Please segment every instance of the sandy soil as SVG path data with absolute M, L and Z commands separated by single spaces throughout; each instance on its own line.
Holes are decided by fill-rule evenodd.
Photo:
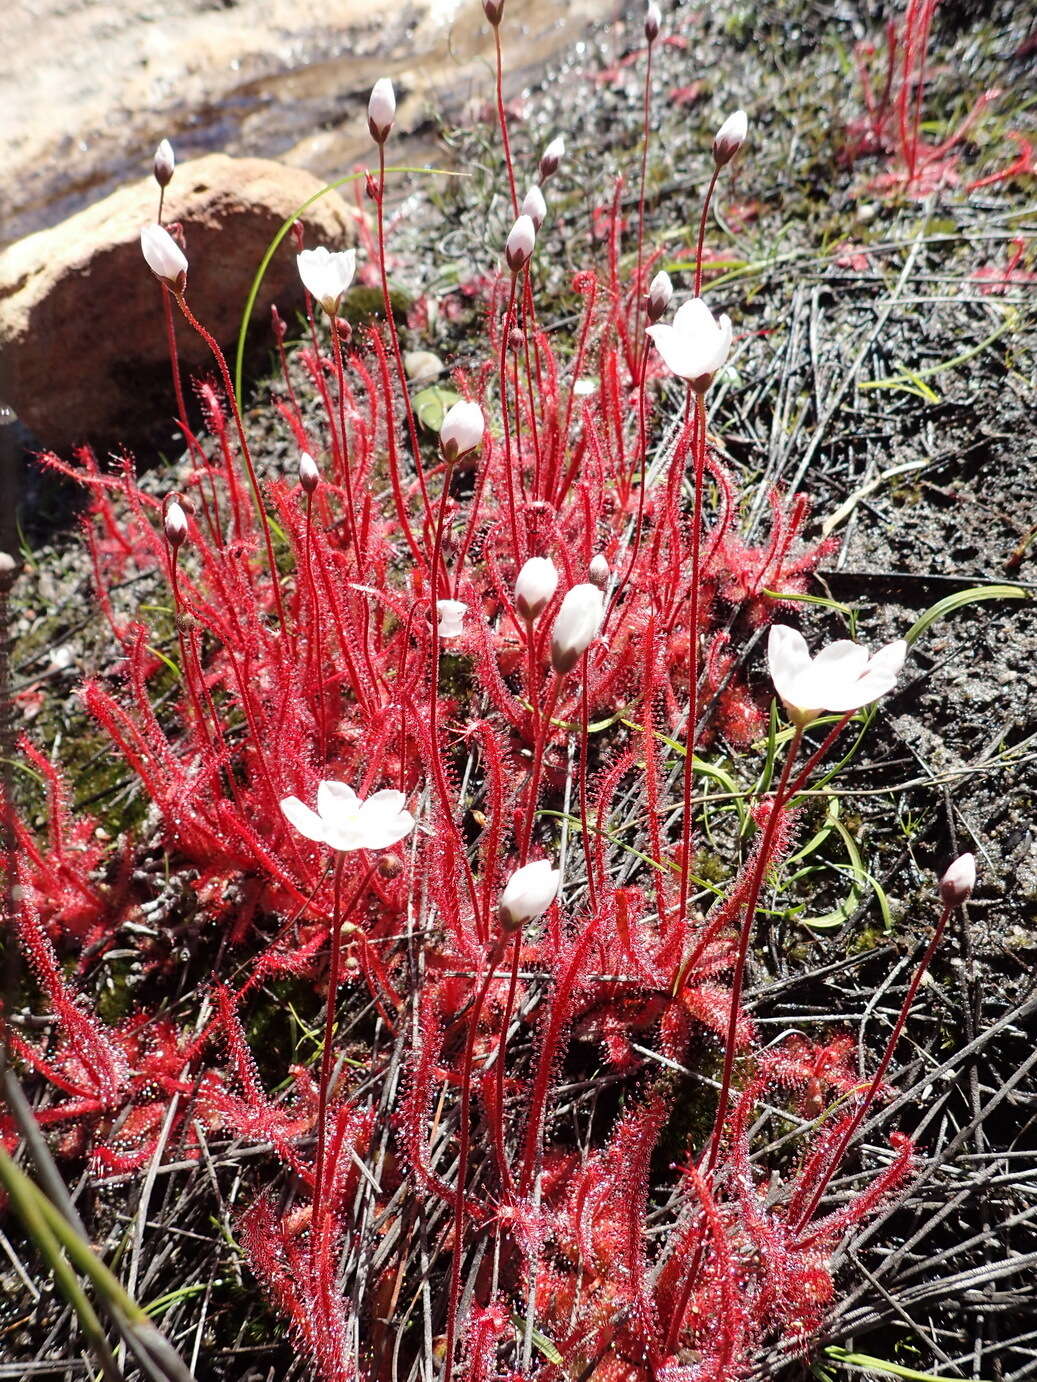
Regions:
M 0 244 L 51 224 L 115 188 L 120 179 L 146 171 L 159 138 L 172 138 L 180 158 L 214 150 L 276 157 L 329 178 L 370 155 L 365 113 L 368 90 L 377 76 L 390 75 L 399 87 L 401 131 L 420 129 L 433 108 L 455 116 L 476 92 L 483 101 L 494 46 L 478 0 L 410 0 L 396 7 L 365 0 L 229 0 L 227 4 L 180 0 L 160 4 L 113 0 L 20 0 L 5 11 L 0 62 L 0 147 L 5 173 L 0 199 Z M 510 28 L 509 91 L 515 93 L 594 20 L 605 18 L 616 8 L 614 0 L 572 0 L 562 7 L 547 0 L 522 0 L 521 38 Z M 401 162 L 430 151 L 428 137 L 393 151 Z

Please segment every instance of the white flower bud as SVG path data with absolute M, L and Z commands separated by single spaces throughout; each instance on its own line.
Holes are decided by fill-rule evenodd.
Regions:
M 521 206 L 521 213 L 530 217 L 537 232 L 539 232 L 547 213 L 547 208 L 545 199 L 539 185 L 533 183 L 528 190 Z
M 303 490 L 310 496 L 317 489 L 320 478 L 320 472 L 312 456 L 307 452 L 303 452 L 300 457 L 299 464 L 299 482 Z
M 648 43 L 653 43 L 659 34 L 662 20 L 661 12 L 656 0 L 650 0 L 645 14 L 644 29 L 645 36 Z
M 546 912 L 556 897 L 561 879 L 560 871 L 552 869 L 550 862 L 546 860 L 539 860 L 518 869 L 512 874 L 503 891 L 499 902 L 498 915 L 502 928 L 506 931 L 514 931 L 529 922 L 536 920 Z
M 952 908 L 960 906 L 968 900 L 972 893 L 976 882 L 976 865 L 973 853 L 965 853 L 957 858 L 946 871 L 939 882 L 940 897 L 945 907 Z
M 174 550 L 178 549 L 186 539 L 188 532 L 188 523 L 184 509 L 177 499 L 173 498 L 166 501 L 163 516 L 163 524 L 166 540 Z
M 459 401 L 451 406 L 445 414 L 440 430 L 440 444 L 444 457 L 451 462 L 455 461 L 458 457 L 476 449 L 481 443 L 484 432 L 484 420 L 481 406 L 473 401 Z
M 154 274 L 176 292 L 181 294 L 186 284 L 188 261 L 180 247 L 164 227 L 154 223 L 142 228 L 140 234 L 141 249 L 147 264 Z
M 529 215 L 522 213 L 515 222 L 506 242 L 505 257 L 509 268 L 513 274 L 518 273 L 530 259 L 535 246 L 535 229 L 533 221 Z
M 376 81 L 370 95 L 368 109 L 368 124 L 371 135 L 376 143 L 381 144 L 387 139 L 395 119 L 396 109 L 396 102 L 394 90 L 391 80 L 383 77 Z
M 571 670 L 599 633 L 604 617 L 604 599 L 601 591 L 594 584 L 584 583 L 571 588 L 564 597 L 552 630 L 551 662 L 557 674 L 562 676 Z
M 669 275 L 664 271 L 659 271 L 650 283 L 647 299 L 647 315 L 650 322 L 654 323 L 658 322 L 668 309 L 673 293 L 673 287 Z
M 538 181 L 541 185 L 558 170 L 565 151 L 564 138 L 559 135 L 550 141 L 543 151 L 539 164 L 538 175 Z
M 159 144 L 156 150 L 153 161 L 153 174 L 160 187 L 164 188 L 168 185 L 172 178 L 175 166 L 174 151 L 168 139 L 163 139 Z
M 518 575 L 515 585 L 515 604 L 523 619 L 531 624 L 546 607 L 555 594 L 559 578 L 557 569 L 550 558 L 532 557 L 525 562 Z
M 608 562 L 603 553 L 598 553 L 591 560 L 588 567 L 588 580 L 603 592 L 609 582 L 610 570 Z
M 716 134 L 713 145 L 713 156 L 717 167 L 724 167 L 738 152 L 747 136 L 747 114 L 739 109 L 725 120 Z
M 463 632 L 463 620 L 468 606 L 463 602 L 451 599 L 442 599 L 437 601 L 438 633 L 440 638 L 452 638 L 461 636 Z

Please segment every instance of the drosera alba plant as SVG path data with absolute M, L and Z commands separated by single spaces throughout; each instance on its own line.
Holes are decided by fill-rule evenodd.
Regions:
M 958 150 L 1002 92 L 995 88 L 983 92 L 962 120 L 937 143 L 929 143 L 923 138 L 932 27 L 940 0 L 906 0 L 900 17 L 887 20 L 884 47 L 865 40 L 856 46 L 854 57 L 864 112 L 849 122 L 841 156 L 848 166 L 863 158 L 885 157 L 891 165 L 866 183 L 866 191 L 924 199 L 940 189 L 959 185 Z M 969 184 L 969 190 L 1017 175 L 1026 165 L 1015 165 Z
M 726 119 L 712 143 L 694 276 L 672 283 L 639 226 L 624 250 L 616 198 L 604 263 L 581 266 L 571 284 L 581 307 L 571 343 L 552 333 L 535 261 L 551 225 L 551 182 L 564 165 L 561 139 L 547 144 L 524 204 L 513 151 L 504 145 L 511 204 L 496 263 L 483 266 L 485 336 L 451 378 L 458 397 L 431 436 L 415 416 L 390 296 L 384 202 L 395 93 L 380 80 L 367 110 L 378 166 L 367 181 L 384 318 L 351 331 L 342 315 L 358 266 L 353 251 L 317 245 L 297 251 L 308 308 L 296 359 L 316 406 L 289 377 L 274 406 L 294 459 L 278 473 L 257 465 L 221 348 L 190 306 L 190 245 L 158 216 L 140 239 L 167 316 L 175 307 L 210 347 L 216 376 L 196 381 L 206 427 L 190 432 L 174 347 L 169 365 L 188 452 L 176 487 L 160 498 L 138 480 L 131 460 L 43 458 L 88 490 L 86 531 L 100 608 L 111 629 L 113 671 L 82 686 L 83 704 L 152 805 L 152 834 L 120 843 L 128 874 L 136 851 L 160 850 L 170 874 L 190 872 L 196 905 L 221 942 L 194 1009 L 142 1009 L 118 1027 L 90 1011 L 56 957 L 110 948 L 142 905 L 113 864 L 104 887 L 59 773 L 28 745 L 52 795 L 47 837 L 22 853 L 18 931 L 52 1024 L 40 1044 L 15 1035 L 12 1052 L 43 1089 L 40 1117 L 103 1183 L 232 1134 L 265 1157 L 236 1232 L 255 1277 L 324 1380 L 424 1377 L 700 1382 L 748 1375 L 777 1336 L 807 1352 L 835 1296 L 833 1250 L 911 1175 L 912 1145 L 894 1132 L 884 1166 L 852 1195 L 828 1194 L 889 1074 L 913 999 L 953 909 L 966 901 L 973 876 L 961 860 L 942 881 L 943 908 L 878 1067 L 858 1070 L 845 1034 L 762 1043 L 743 997 L 763 891 L 795 848 L 809 790 L 860 713 L 893 693 L 908 647 L 834 642 L 812 657 L 801 634 L 781 623 L 768 633 L 769 680 L 754 656 L 748 679 L 732 665 L 731 642 L 764 625 L 804 586 L 827 547 L 802 542 L 807 502 L 771 493 L 772 532 L 754 547 L 739 533 L 736 485 L 711 438 L 707 402 L 738 338 L 738 304 L 701 297 L 709 198 L 752 134 L 741 111 Z M 706 783 L 728 745 L 767 739 L 772 688 L 789 720 L 778 773 L 735 788 L 743 829 L 720 832 L 730 865 L 719 885 L 700 877 Z M 247 1035 L 276 983 L 289 979 L 309 992 L 314 1049 L 271 1090 Z M 757 1158 L 758 1118 L 777 1107 L 798 1129 L 775 1195 Z M 169 588 L 167 614 L 122 610 L 118 585 L 141 572 Z M 721 1072 L 713 1094 L 687 1078 L 702 1057 Z M 500 59 L 505 4 L 485 4 Z M 177 712 L 160 707 L 157 686 L 172 675 Z M 648 7 L 648 56 L 666 18 Z

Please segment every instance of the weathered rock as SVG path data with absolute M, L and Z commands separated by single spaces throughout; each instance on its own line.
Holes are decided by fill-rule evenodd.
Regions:
M 135 444 L 175 411 L 160 288 L 141 256 L 139 232 L 157 213 L 157 186 L 150 178 L 124 188 L 54 228 L 26 237 L 0 254 L 0 396 L 44 445 L 62 450 L 81 442 Z M 216 153 L 179 166 L 166 193 L 163 220 L 183 225 L 189 264 L 187 300 L 193 312 L 225 348 L 232 346 L 255 271 L 280 224 L 322 186 L 311 174 L 267 160 L 232 158 Z M 302 299 L 292 236 L 287 236 L 271 260 L 253 316 L 257 336 L 269 328 L 269 306 L 276 301 L 283 315 Z M 329 192 L 305 211 L 306 243 L 341 248 L 353 241 L 352 216 L 338 193 Z M 178 347 L 184 372 L 215 372 L 210 353 L 174 307 Z

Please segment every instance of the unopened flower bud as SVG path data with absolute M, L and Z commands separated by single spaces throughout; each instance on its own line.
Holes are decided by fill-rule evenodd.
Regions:
M 503 13 L 505 0 L 483 0 L 483 9 L 487 19 L 490 24 L 495 27 L 499 26 Z
M 498 916 L 503 929 L 510 932 L 518 929 L 526 923 L 536 920 L 546 912 L 556 897 L 561 879 L 560 871 L 552 869 L 549 860 L 539 860 L 516 870 L 509 879 L 502 893 L 498 908 Z
M 522 204 L 521 209 L 522 214 L 529 216 L 533 223 L 535 229 L 538 233 L 546 216 L 547 208 L 545 199 L 539 185 L 533 183 L 528 190 Z
M 653 43 L 658 36 L 660 30 L 662 15 L 656 0 L 650 0 L 645 14 L 644 29 L 645 36 L 648 43 Z
M 960 906 L 968 900 L 972 893 L 976 882 L 976 865 L 973 853 L 965 853 L 955 860 L 940 879 L 939 886 L 940 897 L 945 907 L 952 908 Z
M 175 292 L 182 293 L 186 284 L 188 262 L 184 253 L 168 231 L 156 223 L 142 227 L 140 234 L 141 249 L 147 263 L 154 274 Z
M 594 584 L 582 583 L 570 589 L 564 597 L 552 630 L 551 662 L 558 676 L 564 675 L 572 669 L 599 633 L 604 617 L 604 599 L 601 591 Z
M 307 495 L 312 495 L 318 486 L 320 478 L 320 472 L 313 457 L 308 452 L 303 452 L 299 461 L 299 484 Z
M 647 299 L 647 315 L 650 322 L 654 323 L 659 321 L 668 309 L 673 293 L 673 287 L 669 275 L 664 271 L 659 271 L 652 280 L 650 284 Z
M 403 864 L 399 857 L 390 853 L 383 853 L 379 855 L 377 866 L 377 872 L 382 879 L 389 881 L 393 880 L 399 876 L 403 869 Z
M 511 352 L 516 354 L 522 350 L 525 344 L 526 337 L 523 331 L 517 327 L 512 327 L 508 337 L 508 348 Z
M 175 551 L 182 545 L 188 535 L 188 524 L 185 512 L 179 501 L 175 498 L 170 498 L 165 503 L 163 515 L 163 523 L 166 540 Z
M 588 580 L 603 592 L 608 583 L 610 572 L 608 561 L 602 553 L 598 553 L 591 560 L 588 567 Z
M 747 133 L 747 114 L 739 109 L 725 120 L 716 134 L 713 145 L 713 157 L 717 167 L 723 167 L 733 159 L 743 144 Z
M 172 178 L 175 166 L 175 158 L 173 149 L 168 139 L 163 139 L 159 144 L 156 150 L 153 161 L 153 174 L 159 186 L 164 189 L 168 185 Z
M 550 141 L 542 153 L 538 170 L 538 183 L 541 185 L 558 170 L 565 151 L 564 138 L 559 135 Z
M 554 564 L 549 558 L 532 557 L 525 562 L 518 575 L 515 586 L 515 598 L 516 606 L 522 618 L 532 624 L 553 597 L 557 588 L 559 576 Z
M 372 137 L 377 144 L 384 143 L 390 132 L 395 119 L 396 109 L 396 102 L 394 90 L 391 80 L 383 77 L 376 81 L 370 95 L 368 109 L 368 126 Z
M 530 259 L 534 250 L 536 233 L 534 223 L 529 215 L 521 214 L 517 219 L 507 239 L 505 250 L 505 257 L 509 268 L 513 274 L 518 273 Z
M 458 457 L 474 450 L 481 444 L 485 426 L 482 410 L 479 404 L 473 401 L 458 401 L 447 410 L 440 429 L 440 444 L 444 457 L 451 462 L 455 461 Z
M 464 616 L 467 610 L 467 605 L 463 602 L 452 599 L 439 599 L 436 604 L 437 614 L 437 629 L 439 637 L 445 639 L 459 637 L 464 633 L 463 624 Z

